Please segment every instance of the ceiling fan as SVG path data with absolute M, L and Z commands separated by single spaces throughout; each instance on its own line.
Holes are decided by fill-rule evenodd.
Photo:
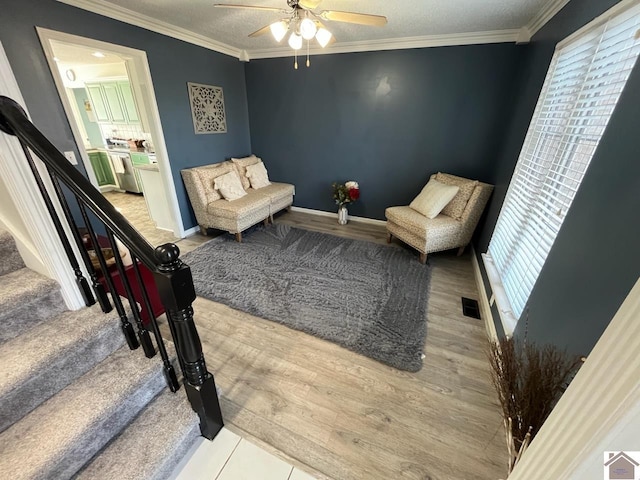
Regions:
M 250 34 L 249 37 L 258 37 L 270 31 L 278 43 L 286 36 L 287 32 L 291 31 L 288 42 L 290 47 L 296 51 L 302 48 L 303 40 L 311 41 L 314 37 L 323 49 L 334 40 L 333 36 L 323 24 L 322 20 L 370 26 L 384 26 L 387 22 L 387 18 L 383 16 L 351 12 L 328 10 L 316 10 L 323 0 L 287 0 L 288 9 L 284 8 L 235 4 L 214 4 L 214 7 L 238 9 L 247 9 L 280 13 L 286 16 L 282 19 L 270 24 Z M 309 59 L 307 54 L 307 66 L 309 66 Z M 297 59 L 295 65 L 297 69 Z

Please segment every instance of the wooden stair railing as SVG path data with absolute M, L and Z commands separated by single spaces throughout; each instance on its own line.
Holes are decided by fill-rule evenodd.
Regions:
M 182 374 L 186 393 L 193 409 L 199 416 L 202 435 L 212 440 L 224 425 L 214 378 L 207 368 L 199 335 L 194 322 L 192 304 L 196 297 L 190 267 L 180 260 L 180 250 L 175 244 L 169 243 L 153 248 L 146 240 L 63 155 L 30 121 L 19 104 L 8 97 L 0 96 L 0 131 L 16 137 L 19 141 L 64 249 L 85 304 L 89 306 L 99 302 L 103 312 L 110 312 L 115 307 L 120 318 L 122 331 L 130 349 L 137 349 L 141 344 L 147 358 L 157 355 L 148 328 L 153 334 L 162 361 L 165 378 L 172 392 L 179 390 L 179 383 L 162 338 L 140 270 L 141 264 L 152 272 L 166 315 Z M 106 236 L 131 309 L 132 323 L 115 286 L 98 236 Z M 44 163 L 65 217 L 59 217 L 32 156 L 31 151 Z M 116 239 L 126 246 L 131 255 L 140 299 L 135 297 L 120 254 Z M 85 246 L 80 229 L 89 234 L 104 282 L 100 282 L 98 273 Z M 75 242 L 90 279 L 86 280 L 70 242 Z M 149 328 L 143 324 L 137 302 L 144 305 L 150 317 Z M 74 215 L 67 198 L 75 199 L 80 210 Z M 71 241 L 66 235 L 63 222 L 67 223 L 72 233 Z M 107 287 L 112 297 L 107 296 Z

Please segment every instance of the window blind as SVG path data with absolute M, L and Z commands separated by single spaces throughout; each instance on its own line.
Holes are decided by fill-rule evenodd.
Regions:
M 488 264 L 497 271 L 488 277 L 499 278 L 498 290 L 506 295 L 507 299 L 496 298 L 500 312 L 510 314 L 517 320 L 521 316 L 531 292 L 573 200 L 640 51 L 640 5 L 635 1 L 633 6 L 608 18 L 596 20 L 591 28 L 581 31 L 579 36 L 559 44 L 553 57 L 488 249 Z

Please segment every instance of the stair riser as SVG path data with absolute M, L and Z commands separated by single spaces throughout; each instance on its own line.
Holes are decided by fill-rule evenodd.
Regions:
M 0 313 L 0 325 L 2 325 L 2 329 L 0 329 L 0 344 L 19 335 L 25 334 L 31 328 L 65 311 L 66 307 L 60 291 L 56 289 L 43 296 L 24 303 L 17 307 Z
M 189 431 L 185 433 L 183 437 L 171 444 L 175 447 L 171 450 L 170 454 L 165 455 L 161 461 L 159 461 L 152 475 L 146 477 L 150 480 L 166 480 L 180 462 L 180 461 L 187 453 L 196 440 L 201 436 L 199 423 L 196 422 Z M 147 480 L 141 476 L 138 480 Z M 119 480 L 116 476 L 112 480 Z M 179 395 L 182 393 L 175 393 Z
M 0 411 L 0 433 L 45 401 L 91 369 L 106 358 L 112 353 L 124 345 L 124 338 L 120 331 L 118 322 L 114 320 L 109 322 L 103 329 L 83 342 L 59 353 L 59 357 L 52 362 L 44 366 L 37 373 L 7 395 L 0 397 L 0 403 L 3 407 Z
M 119 406 L 114 406 L 111 415 L 103 417 L 89 429 L 83 432 L 82 437 L 76 439 L 71 447 L 58 456 L 58 462 L 47 470 L 47 478 L 66 479 L 71 477 L 112 439 L 118 435 L 138 414 L 166 385 L 160 367 L 155 374 L 146 381 L 137 385 L 135 390 Z M 144 444 L 139 446 L 144 449 Z
M 7 274 L 25 267 L 24 263 L 11 236 L 4 232 L 0 232 L 0 259 L 2 260 L 0 263 L 0 276 Z
M 166 389 L 129 425 L 125 431 L 94 458 L 91 462 L 74 480 L 163 480 L 169 476 L 200 435 L 198 417 L 192 410 L 183 392 L 171 393 Z M 140 444 L 144 444 L 144 449 L 137 448 Z

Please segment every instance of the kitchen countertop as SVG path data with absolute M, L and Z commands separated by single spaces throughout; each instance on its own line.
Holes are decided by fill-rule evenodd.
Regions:
M 159 172 L 159 168 L 156 162 L 151 164 L 143 165 L 134 165 L 134 168 L 141 170 Z
M 155 156 L 155 153 L 148 152 L 144 149 L 140 149 L 118 148 L 119 147 L 111 148 L 104 147 L 102 148 L 90 148 L 85 150 L 88 152 L 94 152 L 101 151 L 105 152 L 122 153 L 143 153 L 147 154 L 151 156 Z

